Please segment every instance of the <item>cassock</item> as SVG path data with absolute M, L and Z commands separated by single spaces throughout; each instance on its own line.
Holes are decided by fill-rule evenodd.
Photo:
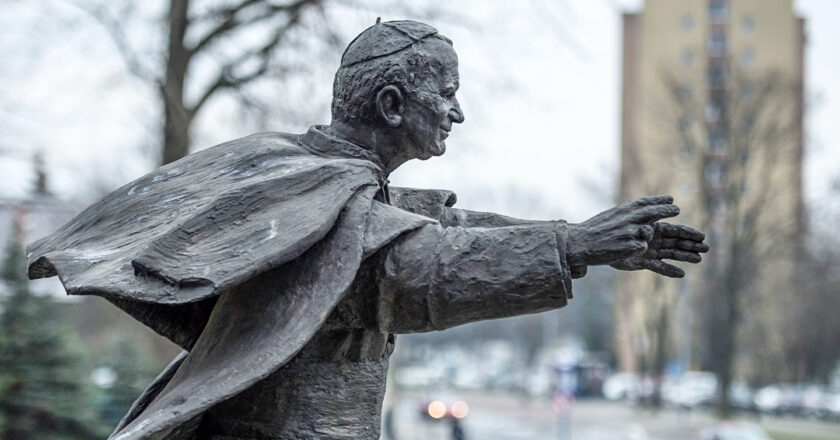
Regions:
M 566 260 L 566 224 L 562 221 L 537 222 L 453 208 L 456 196 L 448 191 L 389 188 L 382 164 L 373 152 L 329 135 L 317 125 L 302 135 L 263 133 L 236 140 L 188 156 L 120 188 L 86 210 L 54 234 L 28 246 L 29 277 L 59 276 L 68 293 L 100 295 L 186 350 L 167 367 L 132 406 L 110 439 L 214 438 L 377 439 L 388 361 L 397 334 L 438 330 L 470 322 L 549 310 L 564 306 L 571 295 L 571 276 Z

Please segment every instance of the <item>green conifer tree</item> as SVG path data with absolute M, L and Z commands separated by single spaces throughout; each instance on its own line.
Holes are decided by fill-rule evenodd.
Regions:
M 112 382 L 102 391 L 102 400 L 100 406 L 100 417 L 109 427 L 114 427 L 128 411 L 135 400 L 139 397 L 156 375 L 160 368 L 152 359 L 151 351 L 144 344 L 144 340 L 121 330 L 109 346 L 99 368 L 107 370 L 112 376 Z
M 83 367 L 81 352 L 72 346 L 66 336 L 71 330 L 62 326 L 63 320 L 58 318 L 54 302 L 48 297 L 32 295 L 26 275 L 26 260 L 16 235 L 8 247 L 0 268 L 3 298 L 0 313 L 0 438 L 22 440 L 56 439 L 73 440 L 102 438 L 101 425 L 90 416 L 86 386 L 89 377 Z

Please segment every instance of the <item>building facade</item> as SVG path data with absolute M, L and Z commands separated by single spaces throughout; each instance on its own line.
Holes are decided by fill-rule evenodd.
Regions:
M 792 0 L 647 0 L 640 11 L 623 15 L 622 120 L 620 194 L 623 201 L 651 194 L 672 194 L 684 212 L 676 221 L 703 227 L 712 250 L 702 264 L 688 269 L 686 279 L 664 280 L 645 273 L 622 273 L 618 282 L 616 340 L 620 369 L 627 371 L 659 371 L 669 363 L 676 369 L 711 369 L 721 356 L 716 339 L 731 336 L 738 349 L 732 362 L 741 375 L 757 378 L 766 373 L 754 368 L 758 360 L 785 354 L 784 313 L 796 292 L 795 267 L 802 226 L 802 193 L 804 21 L 795 14 Z

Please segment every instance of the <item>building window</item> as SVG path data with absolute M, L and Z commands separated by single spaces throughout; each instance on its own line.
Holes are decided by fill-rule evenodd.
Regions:
M 694 52 L 690 49 L 685 49 L 680 53 L 680 58 L 681 62 L 684 67 L 689 68 L 693 66 L 694 60 Z
M 719 186 L 723 183 L 724 175 L 723 168 L 719 163 L 715 162 L 711 162 L 706 165 L 704 172 L 705 178 L 707 183 L 713 186 Z
M 723 55 L 726 50 L 726 37 L 724 31 L 721 29 L 712 29 L 708 35 L 707 48 L 711 55 Z
M 752 131 L 754 127 L 754 117 L 751 115 L 746 115 L 741 119 L 740 124 L 741 131 L 744 133 L 748 133 Z
M 750 156 L 748 150 L 745 150 L 741 152 L 740 158 L 740 162 L 741 166 L 745 166 L 749 160 Z
M 709 147 L 711 152 L 719 154 L 724 152 L 726 150 L 727 142 L 725 137 L 721 131 L 718 130 L 714 130 L 709 133 Z
M 705 113 L 707 122 L 711 123 L 715 123 L 719 121 L 722 113 L 722 109 L 721 106 L 714 102 L 709 102 L 706 106 Z
M 726 73 L 724 67 L 718 63 L 714 63 L 709 66 L 708 73 L 708 80 L 710 87 L 716 88 L 720 88 L 725 85 L 726 77 Z
M 673 90 L 676 92 L 676 96 L 679 101 L 684 103 L 690 101 L 694 96 L 694 90 L 692 90 L 691 86 L 679 85 Z
M 690 119 L 684 116 L 679 118 L 679 128 L 681 133 L 684 134 L 688 133 L 690 130 L 692 125 Z
M 753 35 L 755 31 L 755 23 L 753 19 L 749 16 L 745 16 L 741 21 L 740 26 L 743 33 L 747 35 Z
M 692 161 L 692 153 L 691 148 L 689 144 L 683 144 L 677 156 L 680 162 L 684 164 L 690 164 Z
M 742 83 L 739 85 L 739 89 L 740 97 L 743 99 L 747 99 L 752 97 L 753 95 L 753 88 L 752 84 L 746 83 Z
M 709 18 L 712 23 L 721 23 L 726 21 L 728 12 L 726 2 L 723 0 L 709 0 Z
M 744 68 L 750 68 L 754 65 L 755 59 L 753 52 L 748 49 L 742 52 L 739 58 L 741 66 Z
M 680 21 L 680 27 L 683 33 L 688 34 L 692 33 L 695 26 L 694 19 L 690 16 L 683 16 Z
M 724 202 L 722 198 L 718 197 L 712 197 L 709 201 L 709 211 L 712 213 L 717 213 L 722 211 L 724 207 Z M 721 241 L 719 236 L 715 233 L 711 233 L 709 239 L 709 244 L 713 249 L 717 247 L 717 244 Z M 715 243 L 714 245 L 711 243 Z

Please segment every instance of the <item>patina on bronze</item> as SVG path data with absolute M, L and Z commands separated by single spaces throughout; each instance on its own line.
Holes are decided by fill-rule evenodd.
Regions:
M 377 439 L 388 360 L 394 346 L 394 334 L 439 330 L 475 321 L 562 308 L 572 296 L 571 279 L 585 275 L 587 266 L 608 264 L 622 270 L 649 270 L 674 278 L 684 273 L 661 259 L 696 263 L 707 250 L 702 233 L 688 227 L 659 222 L 680 212 L 669 196 L 648 197 L 623 204 L 576 225 L 562 221 L 531 221 L 454 208 L 455 196 L 451 191 L 388 188 L 388 174 L 408 160 L 443 155 L 448 132 L 465 119 L 455 95 L 459 85 L 457 58 L 450 41 L 426 24 L 409 21 L 378 23 L 361 34 L 347 47 L 335 78 L 331 125 L 311 127 L 305 134 L 261 133 L 213 147 L 161 168 L 111 193 L 52 235 L 28 247 L 30 278 L 59 276 L 69 294 L 91 294 L 103 297 L 185 349 L 137 400 L 110 438 L 117 439 Z

